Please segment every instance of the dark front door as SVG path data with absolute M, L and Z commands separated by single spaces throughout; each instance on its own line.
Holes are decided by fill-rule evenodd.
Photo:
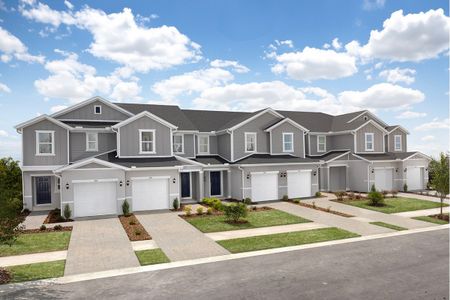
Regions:
M 181 197 L 184 198 L 190 198 L 191 196 L 191 182 L 190 173 L 186 173 L 180 173 L 181 179 Z
M 222 195 L 221 186 L 221 175 L 220 171 L 211 171 L 210 174 L 210 184 L 211 184 L 210 188 L 211 196 L 218 196 Z
M 51 202 L 51 177 L 47 176 L 45 177 L 35 177 L 36 193 L 36 203 L 37 205 L 46 204 L 50 204 Z

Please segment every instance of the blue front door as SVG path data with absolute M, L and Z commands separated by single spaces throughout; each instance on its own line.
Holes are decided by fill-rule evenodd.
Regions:
M 211 171 L 210 174 L 210 190 L 211 196 L 220 196 L 222 195 L 221 176 L 221 172 L 219 171 Z
M 180 173 L 181 181 L 181 197 L 184 198 L 190 198 L 191 196 L 191 182 L 190 173 L 189 173 L 183 172 L 185 173 Z
M 50 204 L 51 202 L 51 177 L 47 176 L 43 177 L 35 177 L 36 198 L 36 204 L 39 205 L 46 204 Z

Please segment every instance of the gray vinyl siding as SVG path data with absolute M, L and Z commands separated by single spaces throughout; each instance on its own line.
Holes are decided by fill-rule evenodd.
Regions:
M 57 190 L 57 179 L 51 171 L 24 171 L 22 175 L 23 195 L 23 208 L 36 211 L 39 210 L 48 210 L 56 208 L 60 208 L 60 191 Z M 34 181 L 33 176 L 37 175 L 42 176 L 51 176 L 51 203 L 48 205 L 36 205 L 36 197 Z
M 360 160 L 350 160 L 348 163 L 349 167 L 348 172 L 349 183 L 348 185 L 350 190 L 358 192 L 368 192 L 368 168 L 369 164 L 367 162 Z
M 71 132 L 69 136 L 70 138 L 70 162 L 74 162 L 78 160 L 93 156 L 113 150 L 117 148 L 116 141 L 117 143 L 116 134 L 114 133 L 98 133 L 98 151 L 86 151 L 86 132 Z
M 286 122 L 281 125 L 273 129 L 271 133 L 272 135 L 272 154 L 286 154 L 286 152 L 283 152 L 283 133 L 287 133 L 292 132 L 294 135 L 294 152 L 287 152 L 293 155 L 300 157 L 304 157 L 304 131 L 301 130 L 289 123 Z
M 356 142 L 357 148 L 355 152 L 359 153 L 363 152 L 367 153 L 380 152 L 384 152 L 383 142 L 384 140 L 384 133 L 378 128 L 373 125 L 373 124 L 370 123 L 365 126 L 357 131 L 356 134 Z M 365 133 L 374 133 L 374 151 L 365 151 Z
M 402 130 L 398 129 L 395 130 L 387 136 L 388 142 L 387 141 L 387 146 L 388 152 L 406 152 L 407 150 L 407 136 Z M 398 151 L 395 150 L 394 137 L 396 135 L 401 135 L 401 145 L 402 147 L 400 151 L 396 150 Z
M 354 149 L 354 135 L 352 134 L 346 134 L 342 135 L 337 135 L 329 136 L 328 138 L 330 141 L 330 150 L 342 150 L 347 149 L 353 151 Z
M 130 117 L 129 116 L 99 101 L 94 101 L 94 102 L 83 106 L 79 108 L 72 111 L 66 113 L 55 118 L 65 120 L 65 119 L 72 120 L 92 120 L 99 121 L 103 120 L 118 121 L 124 120 Z M 102 114 L 94 114 L 94 106 L 99 105 L 102 107 Z
M 64 165 L 68 163 L 68 152 L 67 148 L 68 140 L 68 133 L 67 129 L 61 127 L 47 120 L 44 120 L 24 128 L 22 136 L 23 141 L 22 145 L 23 151 L 23 166 L 44 165 Z M 54 131 L 54 151 L 55 155 L 51 156 L 36 156 L 36 130 L 47 130 Z
M 144 116 L 119 128 L 120 144 L 120 151 L 119 155 L 122 157 L 127 156 L 140 156 L 144 157 L 159 156 L 171 156 L 171 132 L 170 128 L 148 117 Z M 153 154 L 140 154 L 139 151 L 140 148 L 139 143 L 140 138 L 139 135 L 139 129 L 155 129 L 155 148 L 156 152 Z
M 110 168 L 103 165 L 95 163 L 90 163 L 85 165 L 84 165 L 77 168 L 78 169 L 91 169 L 95 168 L 99 169 L 97 168 L 104 169 L 108 169 Z
M 195 157 L 194 134 L 183 134 L 184 136 L 184 146 L 183 144 L 184 149 L 184 153 L 173 153 L 176 155 L 183 157 L 191 158 Z
M 264 130 L 275 123 L 279 118 L 269 113 L 266 113 L 246 124 L 240 127 L 233 132 L 234 150 L 234 161 L 250 154 L 245 152 L 245 132 L 257 132 L 257 153 L 270 153 L 270 142 L 269 133 L 265 132 Z
M 217 136 L 211 135 L 209 135 L 209 153 L 207 154 L 199 154 L 202 155 L 217 155 L 218 153 L 218 141 Z M 195 154 L 198 155 L 198 137 L 196 134 L 195 139 Z M 201 135 L 203 134 L 198 134 Z
M 310 135 L 309 140 L 310 144 L 308 149 L 307 151 L 311 150 L 310 151 L 309 155 L 321 155 L 334 149 L 330 148 L 330 142 L 331 144 L 330 136 L 325 135 L 326 141 L 326 151 L 324 152 L 318 152 L 317 149 L 317 135 Z M 309 138 L 307 137 L 306 137 L 307 139 Z
M 329 179 L 330 177 L 329 189 L 332 191 L 345 191 L 347 188 L 347 174 L 346 169 L 348 169 L 344 166 L 330 166 L 329 171 Z
M 227 133 L 225 134 L 224 134 L 217 136 L 217 140 L 218 154 L 222 157 L 229 161 L 231 160 L 231 135 Z
M 235 199 L 241 200 L 243 199 L 242 186 L 242 171 L 236 168 L 231 168 L 231 197 Z

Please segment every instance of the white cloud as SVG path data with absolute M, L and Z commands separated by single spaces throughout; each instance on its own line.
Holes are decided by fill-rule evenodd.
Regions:
M 450 129 L 450 122 L 448 118 L 441 120 L 437 118 L 436 118 L 431 121 L 432 122 L 427 122 L 415 127 L 415 130 L 419 131 L 423 131 L 441 129 Z
M 396 118 L 401 119 L 410 119 L 421 118 L 427 116 L 427 114 L 423 112 L 417 112 L 411 111 L 407 110 L 409 111 L 405 111 L 396 116 Z
M 70 2 L 68 0 L 64 0 L 64 4 L 66 5 L 68 9 L 72 10 L 74 7 L 74 5 Z
M 426 142 L 435 140 L 435 136 L 431 135 L 428 135 L 423 137 L 422 136 L 421 140 Z
M 1 27 L 0 28 L 0 51 L 4 53 L 1 56 L 1 61 L 5 63 L 11 61 L 12 57 L 14 57 L 19 60 L 31 63 L 37 62 L 38 63 L 44 63 L 45 57 L 40 55 L 36 56 L 29 54 L 26 46 L 22 43 L 20 39 L 13 35 L 9 32 Z
M 344 91 L 339 94 L 339 98 L 342 104 L 375 109 L 384 108 L 399 109 L 408 107 L 413 104 L 421 102 L 425 99 L 425 95 L 420 91 L 395 85 L 388 83 L 379 83 L 381 84 L 376 84 L 363 91 Z
M 293 49 L 294 45 L 292 40 L 275 40 L 275 43 L 279 46 L 283 46 L 283 45 L 288 47 Z
M 328 43 L 325 43 L 323 46 L 324 49 L 328 49 L 332 46 Z
M 217 68 L 224 68 L 231 67 L 235 72 L 240 73 L 246 73 L 250 71 L 250 69 L 245 66 L 240 64 L 236 61 L 225 60 L 215 59 L 217 60 L 213 60 L 210 64 L 210 66 Z
M 56 27 L 60 26 L 61 24 L 70 25 L 76 25 L 76 20 L 73 15 L 69 12 L 61 11 L 54 10 L 47 5 L 39 2 L 35 3 L 28 4 L 28 6 L 24 5 L 19 6 L 19 10 L 23 16 L 31 20 L 46 24 L 50 24 Z
M 338 38 L 334 38 L 332 41 L 332 45 L 334 49 L 338 50 L 342 48 L 342 43 L 338 41 L 340 40 Z
M 57 106 L 52 106 L 50 109 L 50 111 L 52 114 L 62 110 L 68 107 L 69 106 L 63 105 L 55 105 Z
M 402 82 L 409 85 L 415 81 L 415 77 L 416 71 L 413 69 L 406 68 L 404 69 L 397 68 L 393 69 L 390 69 L 381 71 L 379 74 L 380 77 L 385 78 L 388 82 L 395 83 Z
M 385 0 L 364 0 L 363 3 L 363 9 L 366 10 L 371 10 L 383 8 L 385 4 Z
M 6 84 L 0 83 L 0 93 L 10 93 L 11 91 L 11 90 Z
M 132 82 L 120 82 L 114 86 L 113 90 L 110 96 L 111 97 L 116 100 L 120 101 L 127 100 L 141 100 L 141 97 L 137 96 L 139 95 L 141 91 L 141 87 L 139 86 L 137 82 L 136 82 L 130 81 Z
M 0 130 L 0 137 L 8 137 L 9 136 L 8 132 L 7 132 L 4 130 Z
M 309 81 L 319 79 L 334 79 L 351 76 L 357 72 L 355 58 L 345 53 L 339 53 L 332 50 L 327 50 L 305 47 L 302 51 L 285 53 L 273 56 L 277 62 L 272 68 L 272 72 L 279 74 L 285 73 L 292 79 Z

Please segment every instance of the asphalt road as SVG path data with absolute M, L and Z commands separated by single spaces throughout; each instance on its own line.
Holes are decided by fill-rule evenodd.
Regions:
M 370 299 L 448 299 L 449 291 L 449 232 L 448 229 L 318 248 L 193 266 L 60 285 L 43 285 L 5 286 L 0 289 L 0 298 L 13 299 L 180 299 Z

